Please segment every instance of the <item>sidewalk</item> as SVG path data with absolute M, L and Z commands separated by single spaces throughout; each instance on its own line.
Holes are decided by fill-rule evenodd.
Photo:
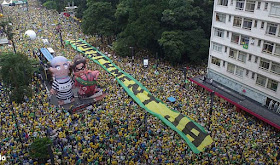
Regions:
M 216 95 L 222 98 L 239 108 L 253 115 L 259 119 L 262 120 L 267 123 L 280 130 L 280 115 L 273 111 L 263 106 L 259 103 L 236 92 L 214 81 L 210 84 L 209 80 L 205 81 L 203 81 L 203 76 L 197 76 L 199 77 L 190 78 L 191 81 L 211 92 L 214 91 Z

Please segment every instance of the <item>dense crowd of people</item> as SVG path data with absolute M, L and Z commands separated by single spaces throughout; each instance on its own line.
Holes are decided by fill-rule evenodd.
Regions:
M 92 61 L 88 61 L 88 69 L 101 71 L 98 84 L 108 95 L 101 101 L 96 104 L 91 108 L 75 114 L 71 114 L 63 108 L 50 104 L 47 91 L 39 78 L 34 76 L 32 83 L 33 93 L 32 98 L 27 98 L 23 104 L 17 104 L 9 102 L 7 89 L 0 83 L 0 112 L 1 116 L 0 139 L 0 154 L 7 157 L 7 161 L 0 161 L 0 164 L 40 164 L 29 156 L 29 147 L 36 138 L 49 136 L 52 140 L 52 149 L 56 165 L 57 164 L 176 164 L 279 164 L 280 145 L 280 131 L 244 112 L 239 112 L 230 104 L 215 96 L 212 116 L 209 116 L 210 102 L 210 94 L 190 82 L 184 85 L 184 76 L 180 66 L 174 67 L 165 62 L 149 58 L 149 68 L 144 68 L 142 64 L 143 56 L 147 52 L 140 52 L 135 55 L 134 61 L 128 57 L 122 57 L 106 49 L 106 53 L 114 63 L 142 83 L 155 96 L 167 104 L 169 108 L 174 109 L 194 120 L 209 131 L 214 141 L 204 152 L 197 154 L 193 153 L 184 140 L 175 132 L 165 125 L 157 118 L 149 114 L 134 102 L 112 76 Z M 28 12 L 23 6 L 3 7 L 5 16 L 9 15 L 13 20 L 14 39 L 17 52 L 23 52 L 32 58 L 32 53 L 35 48 L 52 47 L 58 55 L 64 56 L 71 60 L 79 53 L 69 46 L 61 45 L 59 35 L 56 28 L 57 23 L 61 24 L 61 32 L 63 40 L 81 38 L 92 44 L 96 44 L 96 38 L 87 36 L 82 33 L 79 25 L 55 11 L 44 9 L 36 0 L 29 0 Z M 206 66 L 190 66 L 187 73 L 188 78 L 206 73 Z M 37 40 L 30 41 L 24 36 L 24 32 L 30 28 L 37 33 Z M 171 96 L 177 99 L 175 103 L 168 103 L 167 98 Z M 0 50 L 13 51 L 12 46 L 6 45 Z M 42 39 L 48 39 L 49 45 L 43 44 Z M 147 114 L 147 124 L 143 121 Z M 48 164 L 52 163 L 49 158 Z

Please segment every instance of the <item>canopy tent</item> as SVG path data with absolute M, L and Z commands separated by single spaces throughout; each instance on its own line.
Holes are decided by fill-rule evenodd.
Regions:
M 45 58 L 50 62 L 53 58 L 53 57 L 50 53 L 46 48 L 41 48 L 40 50 Z
M 4 0 L 2 4 L 4 6 L 8 6 L 9 4 L 9 3 L 5 1 L 7 0 Z
M 173 97 L 168 97 L 168 101 L 173 102 L 175 102 L 177 100 Z

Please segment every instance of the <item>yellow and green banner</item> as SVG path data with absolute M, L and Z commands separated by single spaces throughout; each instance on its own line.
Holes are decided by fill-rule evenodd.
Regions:
M 73 48 L 82 53 L 88 58 L 96 63 L 116 78 L 118 82 L 133 99 L 143 108 L 147 111 L 161 120 L 172 129 L 178 133 L 187 143 L 193 151 L 193 152 L 198 153 L 204 151 L 204 148 L 212 143 L 213 141 L 209 134 L 198 124 L 186 116 L 176 111 L 170 109 L 160 100 L 154 97 L 141 83 L 125 72 L 117 66 L 106 56 L 85 41 L 81 39 L 75 40 L 65 41 L 69 44 L 70 43 Z

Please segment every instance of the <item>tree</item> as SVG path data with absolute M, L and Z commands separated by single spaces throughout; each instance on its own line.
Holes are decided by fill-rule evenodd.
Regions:
M 202 29 L 198 28 L 199 29 L 189 30 L 191 31 L 186 31 L 183 33 L 184 49 L 183 54 L 185 55 L 181 58 L 184 60 L 187 60 L 195 63 L 199 63 L 204 60 L 207 59 L 208 55 L 209 44 L 209 40 L 207 39 L 206 39 L 204 31 Z
M 32 80 L 33 73 L 38 70 L 36 66 L 36 62 L 32 60 L 29 60 L 27 56 L 23 54 L 19 53 L 13 54 L 15 53 L 7 52 L 9 53 L 5 53 L 1 54 L 0 59 L 0 78 L 3 82 L 5 86 L 10 88 L 11 92 L 10 99 L 15 102 L 20 103 L 24 100 L 24 96 L 30 97 L 32 93 L 31 90 L 30 86 L 29 86 Z
M 45 1 L 47 2 L 43 3 L 43 6 L 47 8 L 48 9 L 56 9 L 57 3 L 53 1 Z
M 115 34 L 115 27 L 114 10 L 112 7 L 111 3 L 107 2 L 94 2 L 90 1 L 88 4 L 88 8 L 84 13 L 82 25 L 83 32 L 86 34 L 90 34 L 93 35 L 97 34 L 101 35 L 102 40 L 103 42 L 103 37 L 107 37 L 111 36 Z
M 117 42 L 128 43 L 127 48 L 125 48 L 128 52 L 124 54 L 129 54 L 129 47 L 134 47 L 136 51 L 140 49 L 156 52 L 159 48 L 158 40 L 160 37 L 162 32 L 161 23 L 160 21 L 163 9 L 165 5 L 165 0 L 151 1 L 143 0 L 145 1 L 130 0 L 132 1 L 126 0 L 120 2 L 116 11 L 115 15 L 118 23 L 118 27 L 122 27 L 119 29 L 121 30 L 117 37 L 118 39 L 115 44 L 115 51 L 119 54 L 125 52 L 119 52 L 119 50 L 124 50 L 124 48 L 120 48 L 117 46 L 123 46 L 126 44 L 120 44 Z
M 30 146 L 29 154 L 32 159 L 36 159 L 40 162 L 38 163 L 46 163 L 48 158 L 50 158 L 50 154 L 48 149 L 49 145 L 51 145 L 52 141 L 48 138 L 47 137 L 45 138 L 36 138 L 32 144 Z
M 165 55 L 165 58 L 169 61 L 173 63 L 173 64 L 178 63 L 181 58 L 181 56 L 184 50 L 184 45 L 183 41 L 182 32 L 180 31 L 165 31 L 167 32 L 163 32 L 162 35 L 161 39 L 159 39 L 159 43 L 162 47 L 164 51 Z
M 10 19 L 6 20 L 2 20 L 0 23 L 0 27 L 5 34 L 7 35 L 7 39 L 11 41 L 12 42 L 13 50 L 14 48 L 14 53 L 16 53 L 16 50 L 15 45 L 13 39 L 14 33 L 12 31 L 12 24 Z
M 87 0 L 79 0 L 79 4 L 78 2 L 76 3 L 75 1 L 75 3 L 78 7 L 76 15 L 77 18 L 82 18 L 83 16 L 84 11 L 88 10 L 87 9 L 87 5 L 85 4 L 87 4 Z

